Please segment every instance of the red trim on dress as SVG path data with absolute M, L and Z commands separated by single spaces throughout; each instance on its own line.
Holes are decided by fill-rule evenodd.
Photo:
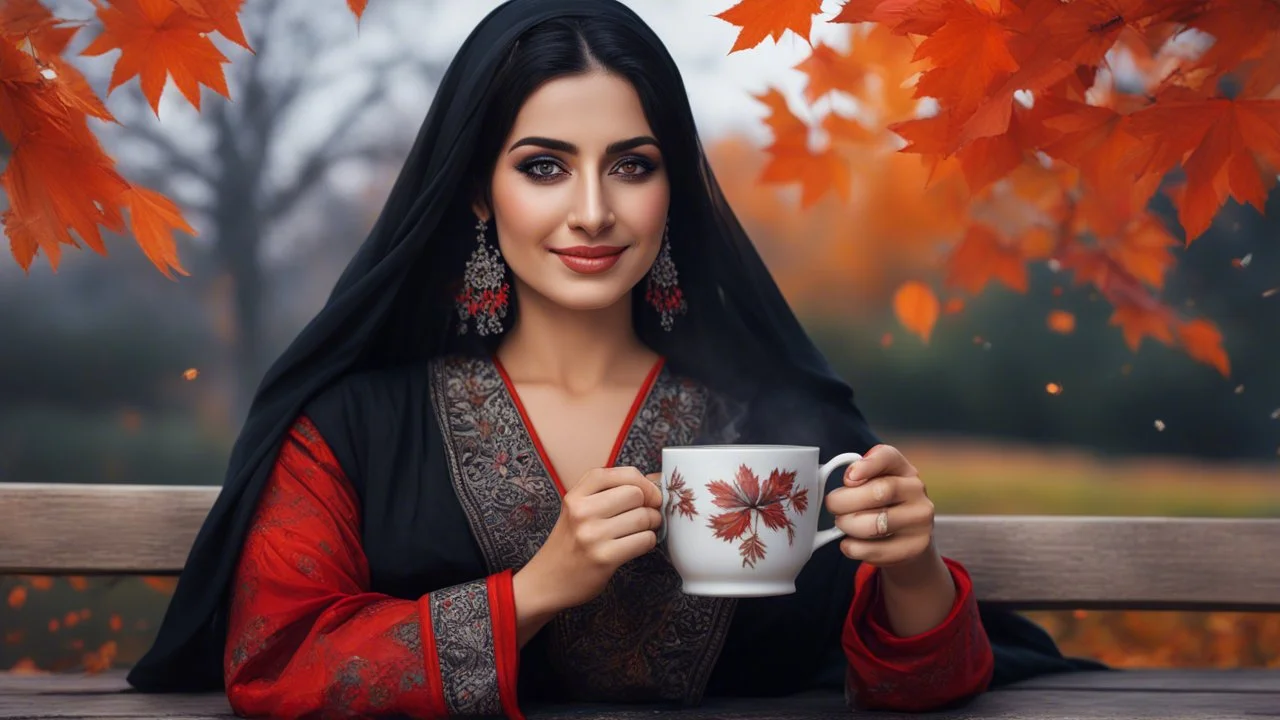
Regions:
M 514 404 L 539 457 L 561 496 L 567 492 L 558 472 L 552 463 L 517 391 L 514 383 L 496 354 L 491 358 Z M 617 435 L 605 467 L 613 467 L 630 430 L 631 425 L 652 388 L 661 369 L 665 363 L 665 357 L 659 357 L 643 382 Z
M 665 362 L 665 358 L 660 356 L 647 375 L 635 397 L 613 446 L 605 467 L 611 467 L 615 466 L 632 425 L 635 419 L 651 391 L 654 384 Z
M 504 711 L 510 720 L 525 720 L 519 706 L 517 693 L 519 660 L 517 619 L 512 584 L 513 571 L 509 569 L 488 577 L 487 583 L 499 692 Z

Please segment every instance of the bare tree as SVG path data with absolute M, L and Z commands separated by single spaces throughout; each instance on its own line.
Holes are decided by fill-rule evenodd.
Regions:
M 137 91 L 113 95 L 113 110 L 123 123 L 104 130 L 104 140 L 114 149 L 129 178 L 167 193 L 181 205 L 199 231 L 205 252 L 183 259 L 197 277 L 226 272 L 234 282 L 234 364 L 239 391 L 234 413 L 240 417 L 267 364 L 264 349 L 264 312 L 271 288 L 263 254 L 269 240 L 286 234 L 307 199 L 342 190 L 325 186 L 339 168 L 402 160 L 446 61 L 411 33 L 432 15 L 432 2 L 387 3 L 371 9 L 359 25 L 341 2 L 323 8 L 314 0 L 258 0 L 245 5 L 241 18 L 254 53 L 227 43 L 230 101 L 206 90 L 200 112 L 168 96 L 158 120 Z

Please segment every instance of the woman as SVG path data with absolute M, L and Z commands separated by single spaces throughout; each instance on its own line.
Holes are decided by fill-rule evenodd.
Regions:
M 878 444 L 845 386 L 806 337 L 723 198 L 703 155 L 680 76 L 658 38 L 631 11 L 611 0 L 512 0 L 490 13 L 466 40 L 449 70 L 381 216 L 324 307 L 267 374 L 235 449 L 223 490 L 196 541 L 155 645 L 128 678 L 144 692 L 223 688 L 241 715 L 281 717 L 395 714 L 520 716 L 525 705 L 544 701 L 695 702 L 710 695 L 777 695 L 842 684 L 856 705 L 921 711 L 971 697 L 993 684 L 1072 667 L 1042 631 L 1011 614 L 979 611 L 963 567 L 940 556 L 932 543 L 933 510 L 915 470 L 894 448 Z M 736 599 L 687 596 L 655 541 L 658 495 L 649 474 L 659 470 L 661 446 L 702 442 L 804 443 L 821 446 L 823 457 L 854 449 L 867 457 L 832 482 L 826 508 L 851 538 L 816 552 L 788 597 Z

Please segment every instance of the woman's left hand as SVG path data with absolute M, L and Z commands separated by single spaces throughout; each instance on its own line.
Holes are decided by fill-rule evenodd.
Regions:
M 882 444 L 869 449 L 861 459 L 846 469 L 843 486 L 828 494 L 825 505 L 835 518 L 835 523 L 848 537 L 841 540 L 840 549 L 847 557 L 881 567 L 890 567 L 920 558 L 933 550 L 934 507 L 915 467 L 894 447 Z

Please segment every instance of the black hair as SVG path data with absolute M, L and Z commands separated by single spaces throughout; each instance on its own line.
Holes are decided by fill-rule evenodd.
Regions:
M 536 90 L 554 79 L 597 71 L 609 72 L 627 80 L 634 88 L 651 129 L 658 142 L 670 184 L 668 220 L 673 258 L 681 273 L 695 262 L 692 248 L 685 247 L 683 230 L 696 224 L 680 201 L 689 192 L 701 191 L 698 134 L 682 80 L 659 50 L 637 33 L 634 27 L 609 18 L 569 16 L 553 18 L 532 26 L 515 41 L 498 70 L 488 91 L 489 99 L 467 178 L 456 201 L 458 230 L 453 236 L 474 241 L 474 232 L 463 232 L 461 225 L 473 226 L 472 205 L 477 199 L 492 209 L 491 180 L 504 144 L 523 105 Z M 633 321 L 642 337 L 652 345 L 662 345 L 667 338 L 658 332 L 658 316 L 643 302 L 644 282 L 633 289 Z M 452 295 L 460 286 L 460 273 L 474 244 L 470 242 L 449 261 L 454 276 L 444 284 Z M 462 338 L 455 345 L 467 346 L 479 341 L 482 352 L 491 352 L 500 338 L 481 340 Z M 505 322 L 508 328 L 518 312 L 518 301 L 512 303 Z

